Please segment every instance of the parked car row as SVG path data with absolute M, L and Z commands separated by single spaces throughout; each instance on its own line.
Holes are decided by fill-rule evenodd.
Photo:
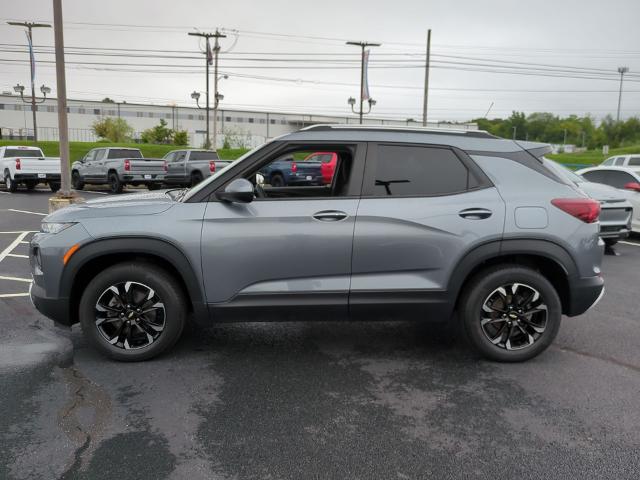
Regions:
M 102 147 L 92 149 L 81 159 L 71 164 L 71 175 L 72 185 L 75 190 L 81 190 L 87 185 L 108 185 L 112 193 L 121 193 L 126 185 L 136 186 L 145 185 L 150 190 L 173 186 L 194 186 L 231 162 L 220 160 L 216 152 L 212 150 L 188 149 L 170 151 L 162 158 L 145 158 L 139 149 L 120 147 Z M 30 191 L 39 183 L 48 184 L 54 192 L 60 188 L 60 158 L 45 157 L 40 148 L 23 146 L 10 147 L 0 147 L 0 165 L 2 173 L 1 179 L 10 192 L 16 192 L 21 183 Z

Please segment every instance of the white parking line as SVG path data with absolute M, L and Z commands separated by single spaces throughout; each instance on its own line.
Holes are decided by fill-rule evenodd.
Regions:
M 28 296 L 30 296 L 29 295 L 28 291 L 27 293 L 18 293 L 4 294 L 0 294 L 0 298 L 22 297 Z
M 27 258 L 28 260 L 29 256 L 28 255 L 18 254 L 17 254 L 10 253 L 6 255 L 7 257 L 22 258 Z
M 20 282 L 31 283 L 32 281 L 32 279 L 21 278 L 17 277 L 4 276 L 0 275 L 0 280 L 5 280 L 16 281 Z
M 626 241 L 619 241 L 619 243 L 627 245 L 631 245 L 633 246 L 640 247 L 640 244 Z
M 0 253 L 0 262 L 10 253 L 14 250 L 29 232 L 21 232 L 15 240 L 7 247 L 1 252 Z
M 39 233 L 36 231 L 0 231 L 0 234 L 10 234 L 33 233 Z M 25 241 L 24 243 L 30 243 Z
M 23 210 L 13 209 L 7 209 L 7 211 L 11 211 L 13 212 L 30 214 L 43 216 L 47 216 L 49 214 L 47 213 L 35 212 Z
M 24 241 L 24 240 L 19 243 L 24 244 L 30 245 L 29 244 L 31 243 L 28 241 Z

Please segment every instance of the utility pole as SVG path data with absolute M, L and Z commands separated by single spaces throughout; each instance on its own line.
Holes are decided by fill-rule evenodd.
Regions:
M 51 28 L 50 24 L 27 22 L 10 22 L 7 24 L 14 26 L 18 26 L 25 27 L 27 30 L 30 54 L 30 63 L 31 85 L 31 103 L 33 119 L 34 137 L 34 142 L 38 141 L 37 129 L 36 108 L 35 85 L 35 63 L 33 51 L 33 37 L 32 32 L 33 28 Z
M 366 47 L 377 46 L 382 46 L 378 43 L 358 42 L 349 41 L 345 44 L 361 47 L 361 59 L 360 92 L 359 103 L 360 107 L 358 113 L 354 109 L 355 100 L 351 97 L 349 98 L 348 102 L 351 106 L 353 112 L 359 114 L 359 123 L 363 124 L 363 105 L 365 93 L 364 91 L 365 83 L 365 51 Z M 371 107 L 376 104 L 375 100 L 368 98 L 369 106 L 368 114 L 371 110 Z
M 216 29 L 216 33 L 190 32 L 187 35 L 205 38 L 206 44 L 205 56 L 206 78 L 206 103 L 205 107 L 206 115 L 206 133 L 205 148 L 211 148 L 210 131 L 209 125 L 210 121 L 210 99 L 209 76 L 209 67 L 212 61 L 210 43 L 210 39 L 214 37 L 214 55 L 215 59 L 214 72 L 214 115 L 214 148 L 216 148 L 217 134 L 217 107 L 221 97 L 217 92 L 218 77 L 217 70 L 218 70 L 219 38 L 226 38 L 226 35 L 222 34 Z M 193 92 L 191 96 L 198 102 L 199 96 L 198 92 Z
M 513 126 L 513 140 L 517 140 L 516 139 L 517 126 Z
M 59 135 L 59 150 L 61 166 L 61 186 L 60 197 L 67 198 L 71 197 L 70 180 L 70 169 L 67 109 L 66 83 L 64 49 L 62 7 L 62 0 L 53 0 L 55 53 L 57 92 L 58 121 Z
M 430 56 L 431 34 L 431 29 L 428 29 L 427 38 L 426 56 L 425 73 L 424 89 L 423 110 L 423 117 L 422 124 L 425 128 L 427 125 L 428 99 L 429 78 L 430 66 Z
M 226 35 L 219 33 L 217 28 L 213 38 L 215 38 L 214 45 L 214 101 L 213 134 L 213 148 L 217 150 L 217 119 L 218 105 L 222 97 L 218 92 L 218 60 L 220 48 L 219 41 L 220 38 L 226 38 Z
M 618 101 L 617 114 L 616 121 L 619 122 L 620 120 L 621 103 L 623 84 L 623 80 L 624 74 L 628 72 L 630 68 L 626 67 L 620 67 L 619 66 L 618 71 L 620 74 L 619 98 Z

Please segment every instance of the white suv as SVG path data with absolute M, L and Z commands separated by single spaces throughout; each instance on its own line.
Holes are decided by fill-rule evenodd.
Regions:
M 640 169 L 640 152 L 639 154 L 621 155 L 610 157 L 600 164 L 602 166 L 606 166 L 627 167 Z

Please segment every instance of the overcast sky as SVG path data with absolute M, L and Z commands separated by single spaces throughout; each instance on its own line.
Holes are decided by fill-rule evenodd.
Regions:
M 220 71 L 230 76 L 219 84 L 224 97 L 220 107 L 348 115 L 347 97 L 358 95 L 359 50 L 345 45 L 343 40 L 365 40 L 384 44 L 371 51 L 370 90 L 377 103 L 371 115 L 398 118 L 421 118 L 426 30 L 432 28 L 432 60 L 429 120 L 467 120 L 485 115 L 493 101 L 489 117 L 507 117 L 511 111 L 550 111 L 561 115 L 590 113 L 598 118 L 615 113 L 618 97 L 618 66 L 628 66 L 622 116 L 640 115 L 640 0 L 540 0 L 527 2 L 515 0 L 403 0 L 387 1 L 185 0 L 177 1 L 143 0 L 63 0 L 69 98 L 98 99 L 108 96 L 118 101 L 189 105 L 192 90 L 204 90 L 204 59 L 197 39 L 186 35 L 188 31 L 224 29 L 228 37 L 221 42 Z M 53 21 L 51 0 L 2 1 L 0 34 L 0 91 L 11 90 L 16 83 L 29 84 L 29 74 L 24 33 L 19 28 L 6 25 L 7 20 Z M 37 66 L 37 85 L 46 84 L 55 91 L 54 64 L 50 49 L 53 45 L 53 29 L 34 30 Z

